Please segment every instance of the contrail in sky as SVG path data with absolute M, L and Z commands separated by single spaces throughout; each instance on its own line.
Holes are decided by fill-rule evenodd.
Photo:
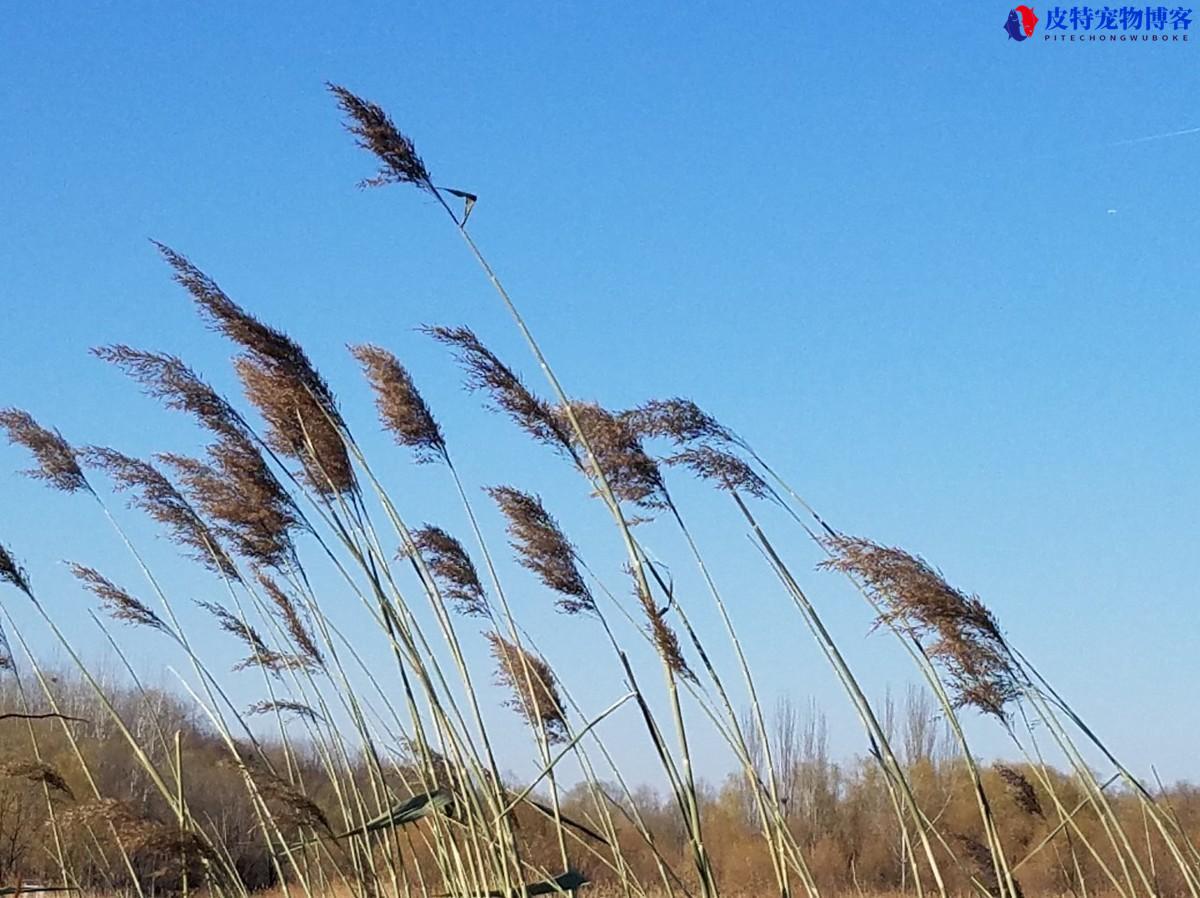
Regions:
M 1174 137 L 1200 133 L 1200 127 L 1193 127 L 1175 131 L 1119 141 L 1109 144 L 1110 147 L 1126 146 L 1165 139 Z

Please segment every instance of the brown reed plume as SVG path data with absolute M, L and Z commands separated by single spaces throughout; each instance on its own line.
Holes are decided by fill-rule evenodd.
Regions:
M 217 851 L 196 832 L 182 830 L 168 824 L 159 824 L 148 828 L 134 847 L 134 853 L 141 858 L 151 858 L 158 864 L 151 872 L 151 877 L 159 879 L 181 876 L 184 871 L 194 878 L 202 874 L 221 859 Z
M 665 400 L 651 400 L 621 414 L 622 420 L 642 438 L 667 438 L 681 446 L 697 443 L 727 444 L 736 442 L 735 435 L 692 401 L 681 397 Z
M 987 846 L 971 836 L 955 832 L 951 837 L 965 857 L 977 881 L 995 898 L 1004 898 L 1008 891 L 1001 886 L 992 852 Z M 1015 878 L 1011 879 L 1016 894 L 1007 898 L 1024 898 L 1020 885 Z
M 507 530 L 512 539 L 510 543 L 518 554 L 519 562 L 537 575 L 546 586 L 561 595 L 556 604 L 564 613 L 594 612 L 596 608 L 594 599 L 578 567 L 574 548 L 557 523 L 537 497 L 506 486 L 488 488 L 489 493 L 508 520 Z
M 306 482 L 321 495 L 329 496 L 351 492 L 355 485 L 353 469 L 345 444 L 335 421 L 331 420 L 319 402 L 289 370 L 249 355 L 242 355 L 235 360 L 235 368 L 242 382 L 247 397 L 267 422 L 266 441 L 271 448 L 282 455 L 297 459 L 302 465 Z
M 69 493 L 90 489 L 72 448 L 57 430 L 51 430 L 41 426 L 25 411 L 14 408 L 0 409 L 0 428 L 6 429 L 10 443 L 22 446 L 32 453 L 37 466 L 23 472 L 32 478 L 45 481 L 55 488 Z
M 458 612 L 466 616 L 485 617 L 490 616 L 490 608 L 476 569 L 465 549 L 459 541 L 441 528 L 431 525 L 427 525 L 413 533 L 413 540 L 430 571 L 437 580 L 440 592 L 454 602 Z
M 6 582 L 28 595 L 31 591 L 28 577 L 24 569 L 15 559 L 8 548 L 0 543 L 0 582 Z
M 553 671 L 544 659 L 520 647 L 494 632 L 488 632 L 487 638 L 491 645 L 492 653 L 498 664 L 497 682 L 513 691 L 513 698 L 505 703 L 522 715 L 532 726 L 541 730 L 549 743 L 565 742 L 568 735 L 565 711 Z
M 222 629 L 233 635 L 251 651 L 251 655 L 234 665 L 233 670 L 241 670 L 257 665 L 276 675 L 284 670 L 298 666 L 301 662 L 298 658 L 272 650 L 255 628 L 219 604 L 202 601 L 197 601 L 198 605 L 212 614 Z
M 16 666 L 11 647 L 6 632 L 0 626 L 0 672 L 7 671 L 14 671 Z
M 215 281 L 201 271 L 185 257 L 164 244 L 154 243 L 174 272 L 174 279 L 187 290 L 211 326 L 258 358 L 286 370 L 314 395 L 336 421 L 341 424 L 334 396 L 327 383 L 316 370 L 300 345 L 281 331 L 266 324 L 244 310 L 225 293 Z
M 218 860 L 217 853 L 197 833 L 180 829 L 177 825 L 164 823 L 141 812 L 128 802 L 111 798 L 98 798 L 68 809 L 62 814 L 63 828 L 84 830 L 92 838 L 109 831 L 132 858 L 157 860 L 161 865 L 153 874 L 160 876 L 179 869 L 212 864 Z
M 729 452 L 709 445 L 703 444 L 684 450 L 665 459 L 667 465 L 675 467 L 684 466 L 701 478 L 713 482 L 718 488 L 729 492 L 746 494 L 759 499 L 775 500 L 774 491 L 744 460 Z
M 226 539 L 241 556 L 260 566 L 277 569 L 288 566 L 296 558 L 291 532 L 302 524 L 300 516 L 291 497 L 268 466 L 255 445 L 242 435 L 223 435 L 206 450 L 211 465 L 186 456 L 166 453 L 156 457 L 176 472 L 196 506 L 213 522 L 218 534 Z
M 212 280 L 186 258 L 163 244 L 155 243 L 181 284 L 189 293 L 210 325 L 246 350 L 236 365 L 248 398 L 257 407 L 268 425 L 267 443 L 276 451 L 300 461 L 310 485 L 324 496 L 354 490 L 353 472 L 341 434 L 345 426 L 331 389 L 296 341 L 243 310 Z
M 227 553 L 212 530 L 200 517 L 188 501 L 161 472 L 148 462 L 127 456 L 110 448 L 91 446 L 83 450 L 83 456 L 88 464 L 105 472 L 112 478 L 118 490 L 132 492 L 130 504 L 140 508 L 167 528 L 171 541 L 190 550 L 188 555 L 214 572 L 236 580 L 241 579 L 236 565 Z
M 68 562 L 68 566 L 72 574 L 89 590 L 99 598 L 113 618 L 129 623 L 146 626 L 164 633 L 171 633 L 164 621 L 141 601 L 113 583 L 93 568 L 74 562 Z
M 0 777 L 25 779 L 31 782 L 43 784 L 52 790 L 60 793 L 73 800 L 75 795 L 63 776 L 56 768 L 42 761 L 18 760 L 11 760 L 0 764 Z
M 239 413 L 222 397 L 179 358 L 168 354 L 147 352 L 119 344 L 92 349 L 92 353 L 99 358 L 114 365 L 142 385 L 146 394 L 162 401 L 168 408 L 192 414 L 202 426 L 219 435 L 246 434 L 247 428 Z
M 1006 790 L 1017 807 L 1025 814 L 1039 818 L 1044 817 L 1044 812 L 1032 783 L 1019 771 L 1007 765 L 996 763 L 994 769 L 1006 785 Z
M 98 824 L 111 825 L 113 834 L 132 850 L 148 838 L 152 831 L 162 826 L 160 822 L 142 814 L 129 802 L 113 798 L 96 798 L 64 810 L 61 820 L 65 828 L 85 827 L 102 833 L 106 829 Z
M 163 401 L 170 408 L 190 413 L 218 439 L 208 450 L 211 466 L 181 456 L 159 455 L 160 459 L 172 464 L 187 482 L 194 499 L 213 519 L 221 522 L 224 535 L 236 534 L 233 541 L 242 555 L 253 561 L 274 565 L 289 554 L 290 541 L 286 532 L 299 524 L 294 502 L 262 457 L 248 425 L 237 411 L 177 357 L 140 351 L 120 345 L 92 350 L 99 357 L 116 365 L 144 386 L 148 394 Z
M 256 766 L 249 766 L 248 771 L 260 794 L 270 807 L 274 816 L 282 822 L 294 826 L 320 829 L 326 832 L 332 831 L 326 814 L 313 800 L 276 774 Z
M 677 634 L 666 621 L 665 616 L 670 606 L 659 608 L 648 594 L 641 587 L 635 579 L 633 591 L 635 597 L 642 607 L 647 619 L 650 635 L 657 651 L 663 661 L 674 674 L 695 683 L 699 681 L 684 658 Z M 632 574 L 631 570 L 627 565 L 625 573 Z
M 361 187 L 371 187 L 397 183 L 411 183 L 424 190 L 435 192 L 429 173 L 410 139 L 400 132 L 382 108 L 357 96 L 343 86 L 327 83 L 327 88 L 337 99 L 338 106 L 346 115 L 345 128 L 355 136 L 358 146 L 374 154 L 382 164 L 376 176 L 360 181 Z
M 650 509 L 664 508 L 667 504 L 662 479 L 657 464 L 645 453 L 637 433 L 623 418 L 608 411 L 593 402 L 571 402 L 571 410 L 592 453 L 613 494 L 619 499 Z M 562 433 L 571 435 L 577 457 L 586 459 L 586 454 L 563 408 L 557 408 L 555 412 Z M 584 462 L 585 469 L 590 468 L 590 459 Z
M 263 700 L 250 705 L 247 709 L 247 715 L 255 716 L 279 712 L 286 713 L 291 713 L 315 722 L 324 719 L 320 713 L 306 704 L 288 700 Z
M 468 327 L 425 326 L 421 331 L 443 344 L 452 347 L 459 362 L 467 374 L 467 385 L 470 390 L 487 392 L 497 409 L 506 413 L 524 430 L 535 439 L 575 458 L 574 446 L 568 430 L 564 429 L 561 418 L 550 403 L 534 394 L 512 370 L 487 349 Z
M 972 706 L 1003 721 L 1007 704 L 1020 695 L 1018 677 L 997 621 L 977 596 L 968 596 L 948 584 L 940 573 L 920 558 L 896 548 L 884 547 L 868 540 L 837 535 L 823 540 L 832 557 L 820 566 L 853 576 L 882 609 L 878 624 L 894 625 L 920 643 L 929 657 L 943 665 L 958 706 Z
M 351 352 L 360 363 L 376 395 L 376 406 L 384 427 L 392 433 L 400 445 L 411 448 L 418 463 L 425 463 L 445 459 L 446 447 L 440 427 L 407 371 L 390 352 L 370 344 L 350 346 Z
M 292 597 L 272 578 L 264 571 L 258 571 L 257 578 L 273 603 L 279 611 L 289 635 L 300 654 L 313 668 L 324 667 L 324 658 L 302 617 Z

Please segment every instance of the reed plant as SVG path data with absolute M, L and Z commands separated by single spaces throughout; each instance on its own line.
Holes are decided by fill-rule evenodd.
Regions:
M 544 388 L 535 387 L 466 325 L 440 324 L 421 328 L 462 366 L 467 387 L 532 441 L 529 452 L 581 478 L 583 510 L 611 524 L 611 545 L 582 546 L 538 493 L 541 462 L 482 484 L 466 482 L 453 459 L 481 445 L 454 446 L 408 368 L 390 349 L 369 342 L 348 347 L 374 397 L 379 425 L 445 496 L 444 508 L 413 508 L 403 485 L 369 461 L 329 384 L 297 341 L 237 302 L 183 253 L 159 243 L 156 250 L 206 325 L 229 341 L 242 398 L 223 397 L 178 356 L 119 344 L 94 350 L 163 405 L 191 417 L 206 442 L 202 454 L 135 458 L 113 447 L 76 443 L 19 408 L 0 411 L 0 428 L 32 457 L 31 477 L 88 502 L 77 523 L 108 527 L 144 581 L 136 587 L 114 583 L 101 561 L 71 562 L 70 571 L 99 602 L 96 624 L 127 672 L 123 688 L 104 680 L 58 624 L 66 610 L 19 565 L 15 521 L 0 552 L 0 581 L 41 621 L 148 788 L 142 806 L 103 791 L 78 727 L 61 708 L 17 616 L 6 605 L 3 622 L 25 653 L 17 659 L 5 634 L 0 664 L 19 682 L 28 752 L 0 763 L 0 776 L 36 784 L 48 813 L 59 886 L 242 896 L 253 886 L 239 862 L 239 839 L 264 845 L 268 880 L 290 896 L 572 895 L 598 882 L 621 896 L 739 894 L 752 887 L 719 868 L 694 749 L 701 740 L 726 747 L 764 867 L 754 891 L 820 898 L 822 842 L 837 833 L 803 834 L 787 804 L 789 767 L 771 738 L 760 677 L 738 626 L 752 612 L 725 551 L 718 564 L 694 533 L 684 483 L 693 478 L 726 496 L 725 539 L 777 580 L 784 603 L 773 629 L 798 641 L 807 633 L 860 721 L 876 794 L 894 829 L 905 890 L 919 897 L 962 890 L 996 898 L 1022 898 L 1022 867 L 1046 856 L 1083 898 L 1085 868 L 1101 870 L 1106 889 L 1125 898 L 1200 892 L 1200 854 L 1176 810 L 1127 769 L 1009 639 L 992 611 L 915 554 L 843 533 L 813 509 L 739 433 L 681 397 L 615 410 L 579 397 L 563 382 L 467 226 L 476 195 L 439 185 L 413 143 L 380 107 L 337 85 L 328 86 L 350 133 L 379 165 L 362 186 L 408 188 L 422 193 L 460 238 L 526 345 Z M 821 597 L 830 577 L 786 560 L 801 549 L 818 551 L 822 569 L 846 577 L 870 608 L 878 629 L 900 642 L 933 700 L 955 746 L 950 764 L 965 776 L 976 819 L 947 821 L 897 747 L 895 733 L 827 622 Z M 158 721 L 136 726 L 120 688 L 149 700 L 123 627 L 168 644 L 185 662 L 180 685 L 202 717 L 214 753 L 243 794 L 251 817 L 237 834 L 200 808 L 179 732 Z M 233 669 L 255 674 L 262 696 L 247 709 L 232 700 L 228 672 L 207 657 L 181 591 L 153 569 L 119 505 L 121 500 L 156 524 L 205 579 L 204 615 L 243 655 Z M 647 818 L 617 756 L 645 752 L 660 770 L 681 852 Z M 1021 763 L 987 768 L 969 744 L 965 715 L 981 716 L 1009 737 Z M 529 736 L 527 749 L 497 739 L 496 684 Z M 545 622 L 591 634 L 591 657 L 564 657 Z M 70 777 L 41 756 L 50 726 L 69 744 Z M 1013 840 L 1003 802 L 1045 829 L 1044 839 Z M 586 707 L 577 688 L 585 679 L 619 683 L 600 710 Z M 668 563 L 650 544 L 662 532 L 685 549 Z M 1120 794 L 1085 758 L 1097 752 L 1122 784 Z M 510 598 L 529 591 L 532 577 L 550 597 L 541 605 Z M 521 782 L 504 775 L 518 757 L 534 772 Z M 671 570 L 693 569 L 699 588 L 677 585 Z M 435 522 L 465 520 L 465 536 Z

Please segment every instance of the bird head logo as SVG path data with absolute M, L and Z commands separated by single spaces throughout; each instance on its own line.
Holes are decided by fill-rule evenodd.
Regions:
M 1020 5 L 1010 10 L 1004 28 L 1010 39 L 1020 42 L 1025 40 L 1033 35 L 1036 26 L 1039 21 L 1032 8 L 1025 5 Z

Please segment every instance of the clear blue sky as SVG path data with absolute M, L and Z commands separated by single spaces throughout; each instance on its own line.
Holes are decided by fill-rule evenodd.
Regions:
M 1059 45 L 1007 39 L 1005 5 L 842 6 L 262 3 L 237 11 L 223 4 L 100 3 L 14 7 L 0 25 L 0 404 L 23 405 L 79 442 L 107 442 L 132 453 L 195 446 L 188 430 L 85 352 L 113 340 L 179 353 L 228 388 L 227 347 L 202 329 L 145 238 L 161 239 L 189 255 L 250 309 L 298 336 L 339 391 L 351 419 L 389 466 L 414 518 L 461 523 L 443 483 L 386 447 L 343 343 L 370 338 L 394 349 L 414 370 L 474 484 L 505 480 L 540 491 L 601 561 L 618 558 L 596 505 L 579 510 L 579 486 L 461 393 L 455 368 L 411 328 L 418 323 L 471 323 L 486 341 L 534 376 L 511 327 L 440 212 L 413 190 L 355 191 L 373 166 L 341 130 L 322 82 L 333 79 L 384 105 L 416 143 L 438 182 L 480 194 L 472 226 L 574 393 L 619 407 L 652 395 L 688 394 L 747 436 L 840 528 L 919 551 L 995 608 L 1010 633 L 1137 770 L 1198 779 L 1196 541 L 1200 532 L 1197 259 L 1200 231 L 1199 134 L 1129 142 L 1200 125 L 1200 46 Z M 798 619 L 788 614 L 725 504 L 690 492 L 770 694 L 814 695 L 830 709 L 837 751 L 860 752 L 863 743 Z M 8 473 L 0 475 L 0 536 L 25 559 L 75 633 L 90 633 L 58 559 L 79 557 L 134 585 L 135 574 L 92 510 Z M 792 537 L 792 556 L 875 690 L 909 676 L 904 663 L 832 577 L 812 572 L 816 553 Z M 591 643 L 546 610 L 541 631 L 561 644 L 560 666 Z M 202 598 L 216 586 L 175 566 L 180 594 Z M 619 694 L 616 682 L 581 690 L 592 709 Z M 533 612 L 549 597 L 515 572 Z M 0 446 L 3 470 L 25 466 L 20 452 Z M 143 640 L 129 640 L 148 665 L 165 664 Z M 1003 748 L 985 726 L 980 747 Z

